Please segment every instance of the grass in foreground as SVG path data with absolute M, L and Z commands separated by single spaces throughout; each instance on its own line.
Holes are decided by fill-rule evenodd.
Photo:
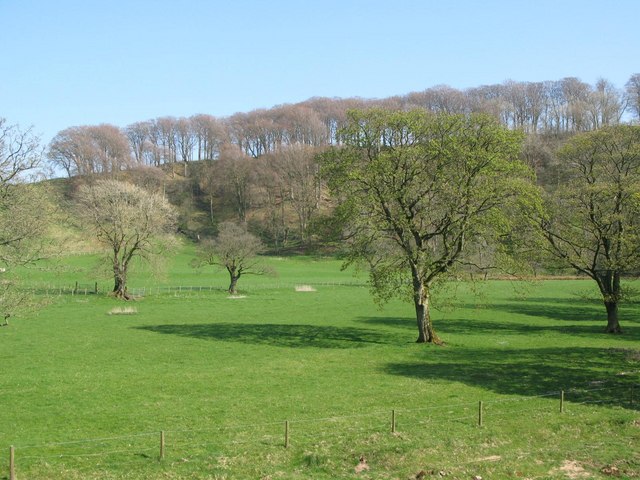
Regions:
M 416 345 L 411 306 L 394 302 L 381 312 L 372 304 L 367 287 L 339 285 L 354 282 L 352 275 L 339 271 L 339 262 L 307 259 L 273 259 L 279 278 L 244 277 L 239 284 L 243 298 L 230 298 L 224 291 L 225 275 L 198 273 L 188 268 L 188 254 L 177 257 L 170 277 L 175 285 L 214 285 L 210 291 L 188 290 L 148 295 L 127 306 L 101 295 L 60 295 L 35 317 L 19 319 L 0 331 L 1 384 L 0 443 L 8 458 L 8 446 L 15 445 L 18 478 L 117 479 L 233 479 L 238 478 L 291 479 L 368 478 L 373 479 L 446 478 L 570 478 L 570 474 L 606 479 L 612 472 L 625 479 L 640 476 L 640 397 L 631 405 L 631 385 L 639 383 L 639 305 L 628 306 L 621 318 L 625 336 L 603 336 L 603 307 L 575 295 L 592 286 L 582 281 L 550 281 L 528 286 L 525 299 L 506 282 L 487 282 L 479 300 L 461 284 L 452 308 L 436 314 L 436 326 L 448 345 L 442 348 Z M 162 286 L 170 282 L 147 275 L 136 286 Z M 165 459 L 158 462 L 161 430 L 165 432 Z M 132 314 L 110 314 L 116 307 L 136 307 Z M 559 414 L 560 389 L 566 390 L 565 413 Z M 483 401 L 483 427 L 478 426 L 479 401 Z M 316 291 L 296 291 L 295 285 L 311 285 Z M 285 421 L 289 421 L 289 448 L 285 448 Z M 354 472 L 363 454 L 368 468 Z M 68 283 L 80 274 L 76 270 L 63 279 Z M 392 409 L 396 416 L 396 432 L 391 431 Z M 52 282 L 43 274 L 33 282 Z

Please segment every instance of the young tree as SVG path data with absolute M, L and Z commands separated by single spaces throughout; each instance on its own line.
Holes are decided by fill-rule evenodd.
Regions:
M 418 342 L 442 343 L 433 327 L 430 312 L 432 290 L 436 282 L 448 277 L 456 265 L 464 262 L 468 244 L 479 242 L 501 243 L 503 251 L 514 247 L 508 241 L 515 222 L 523 220 L 524 201 L 536 202 L 531 171 L 517 159 L 522 135 L 504 128 L 488 116 L 431 114 L 423 110 L 400 112 L 373 110 L 365 112 L 351 112 L 349 126 L 342 132 L 346 147 L 332 150 L 325 155 L 325 166 L 330 185 L 344 209 L 349 210 L 351 225 L 351 260 L 363 259 L 369 263 L 372 291 L 382 301 L 394 296 L 411 297 L 414 303 L 418 330 Z
M 81 187 L 78 196 L 78 212 L 93 232 L 97 239 L 108 251 L 108 257 L 114 276 L 113 296 L 127 300 L 131 298 L 127 292 L 127 283 L 130 264 L 134 258 L 148 259 L 152 256 L 165 252 L 170 243 L 169 235 L 174 229 L 176 217 L 175 209 L 160 195 L 146 191 L 134 185 L 113 180 L 100 180 L 94 184 Z
M 220 226 L 218 235 L 215 239 L 203 242 L 198 249 L 198 257 L 195 262 L 195 266 L 210 265 L 215 265 L 225 268 L 229 274 L 230 280 L 228 291 L 231 295 L 237 293 L 237 283 L 241 276 L 250 274 L 259 275 L 269 273 L 269 269 L 264 265 L 258 255 L 264 251 L 264 247 L 259 238 L 247 231 L 244 225 L 231 222 L 222 222 Z
M 623 274 L 640 269 L 640 127 L 620 125 L 578 135 L 571 138 L 559 153 L 562 184 L 547 195 L 548 218 L 542 225 L 548 244 L 548 251 L 569 266 L 593 279 L 597 284 L 607 311 L 607 333 L 621 333 L 618 317 L 619 302 L 625 297 L 621 283 Z

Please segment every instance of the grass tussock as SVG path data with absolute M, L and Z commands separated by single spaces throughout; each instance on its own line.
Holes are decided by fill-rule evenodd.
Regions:
M 125 307 L 115 307 L 111 309 L 108 313 L 108 315 L 135 315 L 139 312 L 138 311 L 136 307 L 132 307 L 129 306 Z
M 309 285 L 296 285 L 295 287 L 295 291 L 298 292 L 313 292 L 317 291 L 313 286 Z

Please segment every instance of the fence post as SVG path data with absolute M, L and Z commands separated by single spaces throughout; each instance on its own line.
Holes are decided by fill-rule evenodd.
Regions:
M 14 480 L 16 479 L 15 474 L 15 451 L 14 446 L 10 446 L 10 457 L 9 468 L 10 466 L 9 480 Z
M 483 425 L 483 402 L 481 401 L 479 401 L 478 412 L 478 426 L 482 427 Z
M 392 433 L 396 433 L 396 413 L 395 409 L 392 409 L 392 414 L 391 427 L 391 431 Z
M 285 439 L 284 446 L 285 448 L 289 448 L 289 421 L 285 421 Z
M 98 294 L 98 282 L 95 282 L 95 286 L 94 291 L 95 294 Z
M 159 459 L 162 460 L 164 459 L 165 455 L 165 433 L 166 432 L 162 431 L 160 433 L 160 454 Z
M 565 394 L 564 390 L 561 390 L 560 395 L 560 413 L 564 413 L 564 398 Z
M 630 393 L 630 406 L 633 407 L 634 405 L 634 386 L 632 383 Z

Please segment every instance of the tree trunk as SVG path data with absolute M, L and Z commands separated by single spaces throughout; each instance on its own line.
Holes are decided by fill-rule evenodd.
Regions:
M 114 297 L 119 298 L 126 300 L 130 300 L 131 298 L 127 292 L 127 288 L 126 284 L 127 280 L 127 275 L 126 268 L 116 263 L 113 268 L 114 274 L 114 288 L 112 293 Z
M 416 343 L 432 343 L 438 345 L 443 345 L 444 343 L 438 336 L 434 330 L 432 321 L 430 315 L 430 295 L 428 287 L 425 286 L 421 279 L 414 277 L 414 300 L 417 323 L 419 334 Z
M 622 296 L 621 289 L 621 280 L 619 271 L 609 270 L 596 278 L 601 293 L 603 297 L 604 303 L 607 313 L 607 326 L 605 330 L 606 333 L 622 333 L 618 317 L 619 301 Z
M 236 274 L 230 273 L 230 285 L 228 289 L 229 294 L 233 295 L 237 294 L 237 283 L 240 276 Z
M 606 333 L 622 333 L 619 323 L 618 316 L 618 301 L 604 301 L 607 312 L 607 326 L 605 330 Z

